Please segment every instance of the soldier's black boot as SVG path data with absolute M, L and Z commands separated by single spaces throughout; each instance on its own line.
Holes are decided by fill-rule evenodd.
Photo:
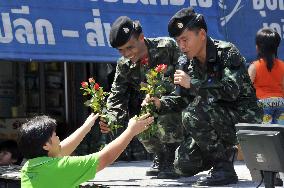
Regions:
M 153 160 L 153 162 L 149 170 L 146 171 L 146 176 L 156 176 L 158 175 L 160 171 L 159 164 L 159 159 L 158 155 L 156 155 Z
M 233 163 L 235 159 L 237 152 L 237 148 L 232 148 L 228 150 L 227 149 L 226 156 L 227 154 L 227 159 L 219 160 L 221 161 L 216 161 L 213 167 L 209 173 L 209 175 L 205 177 L 201 177 L 195 184 L 195 185 L 202 186 L 214 186 L 221 185 L 236 184 L 238 181 L 238 177 L 235 171 Z
M 175 158 L 175 154 L 176 144 L 168 144 L 166 147 L 165 152 L 160 158 L 160 164 L 159 162 L 160 167 L 160 171 L 157 176 L 158 179 L 176 179 L 180 177 L 180 175 L 175 172 L 174 165 L 173 163 Z
M 202 186 L 217 186 L 222 185 L 235 184 L 238 182 L 238 178 L 233 166 L 232 163 L 228 162 L 220 162 L 216 164 L 210 172 L 208 176 L 200 178 L 196 183 L 195 185 Z

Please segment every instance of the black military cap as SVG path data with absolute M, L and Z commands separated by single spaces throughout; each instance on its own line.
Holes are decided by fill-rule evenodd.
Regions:
M 194 25 L 198 21 L 201 16 L 201 14 L 197 14 L 192 7 L 188 7 L 190 8 L 184 8 L 177 12 L 170 20 L 168 26 L 168 30 L 170 37 L 176 37 L 180 35 L 184 30 L 185 29 Z
M 131 36 L 133 33 L 137 28 L 137 22 L 131 20 L 129 17 L 125 16 L 120 16 L 122 17 L 117 18 L 113 24 L 111 28 L 109 37 L 110 43 L 113 48 L 116 48 L 123 45 L 128 42 L 131 37 Z

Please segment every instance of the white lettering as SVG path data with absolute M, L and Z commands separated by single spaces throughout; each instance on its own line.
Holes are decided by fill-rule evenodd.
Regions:
M 35 23 L 36 34 L 37 38 L 38 44 L 46 44 L 45 39 L 44 31 L 45 31 L 47 40 L 47 43 L 50 45 L 55 45 L 55 38 L 53 30 L 53 27 L 49 20 L 42 19 L 38 19 Z
M 78 38 L 79 36 L 79 32 L 78 31 L 68 30 L 62 30 L 62 35 L 63 37 L 67 37 Z
M 105 46 L 104 36 L 102 23 L 100 18 L 94 18 L 94 21 L 92 22 L 87 22 L 85 25 L 85 27 L 87 31 L 87 41 L 90 46 Z M 100 16 L 100 12 L 99 9 L 93 9 L 93 14 Z
M 144 5 L 161 5 L 165 6 L 166 5 L 178 6 L 182 6 L 186 4 L 188 6 L 197 6 L 205 8 L 209 8 L 212 7 L 213 4 L 213 0 L 175 0 L 100 0 L 107 3 L 116 3 L 121 2 L 125 4 L 136 4 L 140 3 Z M 98 2 L 99 0 L 89 0 L 92 2 Z M 190 2 L 187 2 L 188 1 Z M 188 3 L 185 3 L 186 2 Z
M 270 0 L 266 1 L 266 2 L 268 9 L 272 10 L 276 10 L 278 6 L 277 1 L 278 0 Z
M 123 3 L 137 3 L 139 1 L 137 0 L 123 0 Z
M 185 0 L 120 0 L 122 3 L 127 4 L 135 4 L 140 3 L 144 5 L 166 5 L 181 6 L 185 5 Z M 213 3 L 213 0 L 188 0 L 186 1 L 189 1 L 189 6 L 197 6 L 201 7 L 206 8 L 212 7 Z M 109 3 L 116 3 L 120 1 L 118 0 L 101 0 L 102 1 Z M 98 0 L 97 0 L 91 0 L 89 1 L 98 2 Z
M 197 6 L 207 8 L 212 6 L 213 2 L 212 0 L 190 0 L 190 6 Z
M 104 28 L 106 37 L 107 39 L 108 46 L 111 46 L 109 41 L 109 37 L 111 26 L 111 24 L 109 23 L 103 23 Z
M 253 0 L 253 8 L 256 10 L 260 10 L 264 8 L 264 1 L 262 0 Z
M 284 0 L 253 0 L 253 8 L 256 10 L 261 10 L 265 8 L 265 4 L 266 6 L 269 10 L 277 10 L 275 9 L 279 8 L 279 10 L 284 10 Z
M 170 5 L 168 4 L 177 6 L 184 5 L 185 0 L 160 0 L 161 5 Z M 155 0 L 156 1 L 152 1 L 150 0 L 150 4 L 155 5 L 157 5 L 157 1 Z
M 231 18 L 244 6 L 242 5 L 241 4 L 241 0 L 238 0 L 238 1 L 231 12 L 227 15 L 223 17 L 220 18 L 221 24 L 221 26 L 223 26 L 228 23 Z
M 21 9 L 11 9 L 11 12 L 15 14 L 29 14 L 29 6 L 21 6 Z
M 8 43 L 12 42 L 13 38 L 12 31 L 11 22 L 10 18 L 9 13 L 1 13 L 3 26 L 3 35 L 1 29 L 0 30 L 0 43 Z
M 35 44 L 34 36 L 33 27 L 30 21 L 27 20 L 22 18 L 19 18 L 13 21 L 14 27 L 16 29 L 15 33 L 15 37 L 18 41 L 18 42 L 22 43 Z M 17 28 L 18 26 L 18 30 Z
M 101 20 L 100 18 L 94 18 L 94 22 L 89 22 L 85 24 L 85 28 L 88 30 L 92 30 L 92 32 L 88 32 L 87 36 L 87 41 L 90 46 L 105 46 L 103 31 Z
M 198 0 L 200 8 L 201 7 L 207 7 L 207 8 L 212 6 L 212 0 Z
M 157 5 L 157 4 L 156 0 L 140 0 L 141 2 L 142 3 L 147 5 L 150 4 Z
M 186 0 L 170 0 L 170 4 L 173 5 L 178 5 L 176 6 L 183 5 L 184 5 L 185 1 Z
M 100 13 L 99 9 L 92 9 L 93 15 L 95 18 L 96 16 L 99 17 L 100 15 Z
M 197 6 L 197 0 L 190 0 L 190 6 Z
M 280 0 L 279 3 L 279 8 L 280 10 L 284 10 L 284 0 Z

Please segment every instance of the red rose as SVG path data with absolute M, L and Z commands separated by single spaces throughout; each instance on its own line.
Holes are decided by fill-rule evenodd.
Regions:
M 167 69 L 167 65 L 163 64 L 158 65 L 155 69 L 155 71 L 160 72 L 165 72 Z
M 89 83 L 94 83 L 96 81 L 92 78 L 89 78 Z
M 99 84 L 95 83 L 94 88 L 95 90 L 99 90 L 99 86 L 100 88 Z
M 83 88 L 87 88 L 88 87 L 88 83 L 86 82 L 81 82 L 82 89 Z
M 141 59 L 141 64 L 144 65 L 148 65 L 148 57 L 145 57 Z

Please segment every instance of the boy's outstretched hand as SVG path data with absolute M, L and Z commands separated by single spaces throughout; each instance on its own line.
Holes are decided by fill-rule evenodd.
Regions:
M 151 117 L 149 113 L 147 114 L 146 114 L 142 116 L 138 117 L 134 117 L 129 120 L 128 126 L 127 130 L 128 129 L 135 135 L 139 134 L 140 133 L 149 128 L 149 126 L 154 122 L 154 118 L 152 115 Z
M 155 97 L 151 97 L 149 96 L 151 95 L 147 94 L 145 99 L 143 101 L 141 105 L 142 106 L 144 106 L 152 102 L 153 102 L 157 109 L 159 110 L 161 106 L 161 103 L 159 98 Z
M 85 120 L 84 124 L 91 128 L 92 127 L 99 116 L 98 112 L 97 114 L 91 113 L 87 119 Z

